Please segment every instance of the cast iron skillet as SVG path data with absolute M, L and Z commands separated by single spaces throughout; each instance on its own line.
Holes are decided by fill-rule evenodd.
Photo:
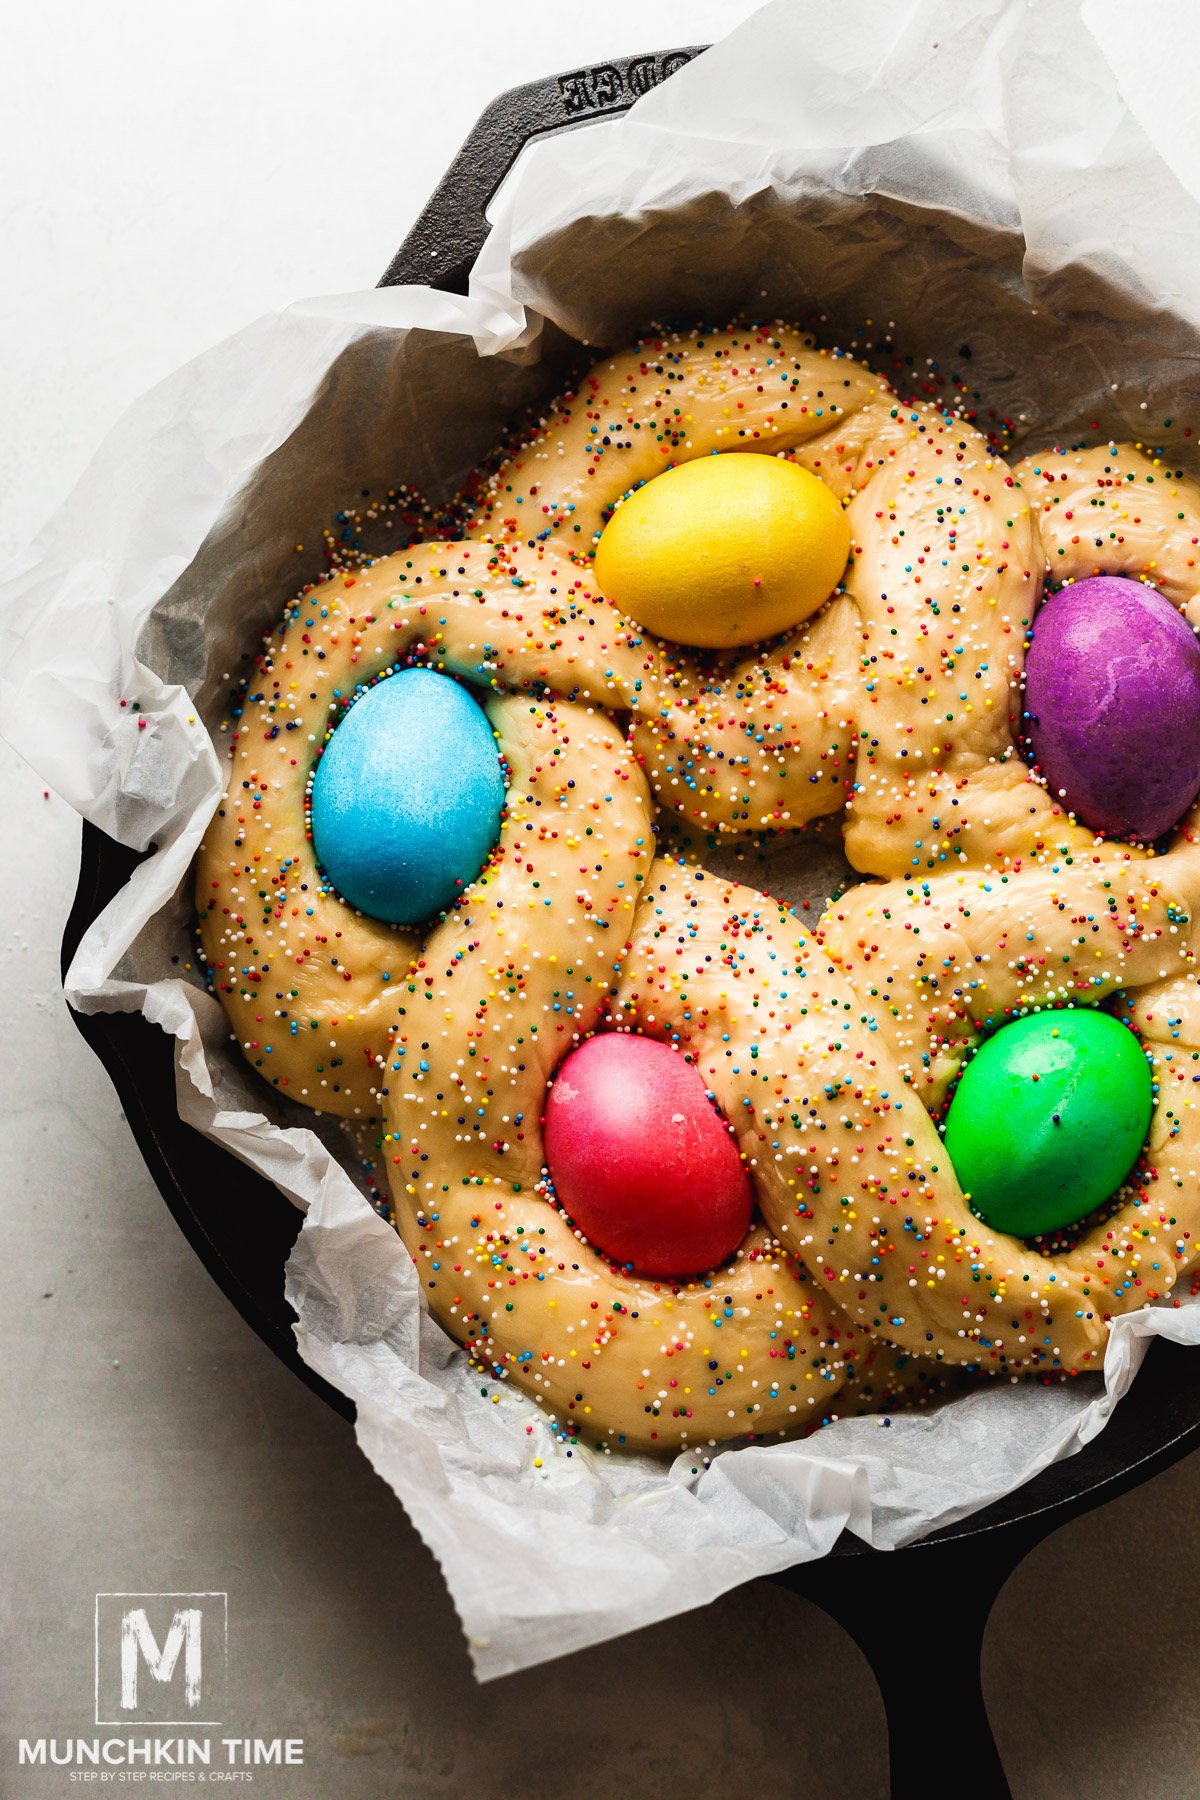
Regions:
M 972 1518 L 885 1558 L 846 1534 L 826 1560 L 785 1572 L 776 1579 L 813 1600 L 851 1632 L 871 1664 L 887 1708 L 893 1797 L 969 1793 L 976 1800 L 1011 1800 L 983 1704 L 979 1667 L 983 1634 L 995 1597 L 1024 1555 L 1049 1532 L 1163 1470 L 1200 1443 L 1200 1389 L 1195 1360 L 1174 1344 L 1156 1340 L 1130 1399 L 1097 1441 Z M 300 1224 L 297 1211 L 270 1182 L 180 1121 L 176 1108 L 172 1042 L 139 1014 L 74 1014 L 76 1024 L 110 1075 L 141 1152 L 174 1217 L 205 1266 L 244 1318 L 285 1364 L 347 1419 L 353 1406 L 302 1362 L 296 1349 L 281 1273 Z M 524 145 L 538 135 L 616 115 L 699 53 L 691 47 L 584 68 L 504 92 L 486 110 L 389 267 L 380 285 L 425 283 L 465 293 L 469 271 L 486 233 L 484 209 Z M 63 974 L 86 930 L 141 859 L 85 822 L 78 889 L 63 938 Z M 947 1750 L 940 1766 L 931 1762 L 930 1691 Z

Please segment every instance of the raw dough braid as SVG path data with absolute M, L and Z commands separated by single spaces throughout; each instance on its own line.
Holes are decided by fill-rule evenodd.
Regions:
M 926 403 L 904 403 L 863 367 L 782 329 L 733 328 L 694 340 L 656 339 L 597 365 L 476 492 L 464 539 L 418 544 L 301 595 L 266 644 L 237 735 L 229 790 L 201 849 L 196 884 L 204 956 L 245 1053 L 275 1085 L 318 1109 L 382 1121 L 396 1220 L 434 1312 L 489 1376 L 516 1380 L 573 1436 L 658 1449 L 785 1432 L 824 1416 L 840 1386 L 885 1345 L 985 1371 L 1080 1370 L 1100 1360 L 1111 1316 L 1164 1294 L 1198 1254 L 1200 1028 L 1191 922 L 1200 917 L 1200 851 L 1191 814 L 1162 856 L 1097 838 L 1060 811 L 1018 752 L 1023 651 L 1043 582 L 1102 571 L 1146 575 L 1192 616 L 1200 492 L 1122 447 L 1007 466 L 971 425 Z M 699 1281 L 653 1282 L 617 1271 L 576 1233 L 544 1187 L 540 1120 L 547 1083 L 567 1050 L 598 1027 L 661 1036 L 693 1061 L 731 1126 L 752 1177 L 760 1218 L 730 1264 Z M 814 620 L 750 654 L 703 655 L 643 634 L 594 589 L 594 539 L 623 493 L 676 462 L 717 451 L 776 450 L 809 467 L 847 504 L 854 547 L 843 585 Z M 1027 1008 L 1087 1000 L 1118 1008 L 1143 1037 L 1159 1086 L 1150 1139 L 1131 1184 L 1076 1243 L 1035 1248 L 984 1227 L 966 1205 L 934 1124 L 958 1069 L 983 1030 Z M 305 788 L 340 707 L 375 680 L 415 661 L 480 687 L 509 775 L 502 833 L 485 871 L 443 919 L 421 933 L 358 915 L 322 882 L 305 821 Z M 652 799 L 710 833 L 790 828 L 844 808 L 846 854 L 869 879 L 832 903 L 811 937 L 778 902 L 655 852 Z
M 433 931 L 401 996 L 397 1050 L 389 1067 L 384 1146 L 399 1226 L 435 1312 L 490 1374 L 517 1377 L 563 1425 L 630 1446 L 661 1447 L 781 1431 L 821 1417 L 844 1377 L 844 1352 L 860 1335 L 830 1307 L 817 1283 L 760 1227 L 753 1228 L 732 1263 L 709 1277 L 677 1286 L 621 1273 L 586 1244 L 543 1190 L 540 1120 L 548 1081 L 568 1048 L 596 1027 L 618 977 L 634 919 L 656 909 L 654 895 L 643 901 L 652 845 L 647 792 L 626 745 L 609 717 L 564 702 L 554 708 L 528 707 L 523 752 L 509 791 L 509 853 Z M 748 1026 L 731 1014 L 725 1020 L 737 1038 Z

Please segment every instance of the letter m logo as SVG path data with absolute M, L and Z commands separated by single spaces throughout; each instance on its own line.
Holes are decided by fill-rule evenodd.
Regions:
M 224 1593 L 160 1594 L 97 1594 L 96 1599 L 96 1723 L 221 1724 L 225 1700 L 227 1645 L 227 1597 Z
M 202 1612 L 195 1606 L 174 1611 L 163 1647 L 159 1649 L 144 1608 L 138 1607 L 124 1611 L 121 1632 L 121 1706 L 123 1710 L 137 1710 L 139 1664 L 144 1661 L 147 1671 L 154 1681 L 165 1685 L 172 1680 L 182 1647 L 184 1653 L 184 1694 L 186 1707 L 193 1714 L 199 1709 L 201 1697 L 202 1653 Z

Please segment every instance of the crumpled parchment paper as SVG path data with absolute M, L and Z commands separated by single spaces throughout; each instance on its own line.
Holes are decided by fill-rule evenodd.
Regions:
M 340 1128 L 284 1101 L 244 1067 L 193 967 L 189 865 L 220 791 L 230 686 L 288 596 L 321 571 L 321 530 L 339 504 L 406 482 L 436 498 L 449 494 L 525 408 L 550 396 L 580 342 L 617 345 L 662 319 L 722 321 L 734 312 L 813 323 L 824 341 L 872 351 L 904 389 L 951 370 L 980 418 L 1009 417 L 1023 445 L 1110 432 L 1191 455 L 1184 427 L 1200 417 L 1200 136 L 1194 114 L 1200 46 L 1182 0 L 1131 14 L 1114 0 L 777 1 L 635 106 L 633 113 L 529 147 L 498 197 L 469 298 L 414 287 L 305 302 L 255 324 L 187 366 L 132 407 L 6 588 L 1 681 L 5 733 L 57 791 L 114 838 L 154 852 L 86 934 L 66 983 L 75 1007 L 139 1009 L 175 1038 L 180 1111 L 278 1184 L 307 1215 L 285 1276 L 304 1358 L 357 1403 L 359 1443 L 399 1496 L 443 1567 L 481 1677 L 497 1676 L 701 1604 L 738 1582 L 826 1553 L 844 1527 L 887 1549 L 976 1510 L 1093 1438 L 1133 1379 L 1150 1335 L 1200 1342 L 1200 1307 L 1189 1298 L 1118 1320 L 1100 1377 L 1060 1387 L 988 1386 L 931 1414 L 843 1420 L 806 1440 L 657 1463 L 556 1446 L 536 1408 L 515 1391 L 485 1400 L 462 1354 L 425 1314 L 406 1252 L 363 1195 L 357 1155 Z

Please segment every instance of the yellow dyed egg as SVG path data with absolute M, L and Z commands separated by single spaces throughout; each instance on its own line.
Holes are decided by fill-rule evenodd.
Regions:
M 807 470 L 769 455 L 730 452 L 687 462 L 658 475 L 623 501 L 602 533 L 595 554 L 595 575 L 602 593 L 619 611 L 655 635 L 689 645 L 722 648 L 751 643 L 794 627 L 827 601 L 843 573 L 850 548 L 850 531 L 843 509 L 829 489 Z

